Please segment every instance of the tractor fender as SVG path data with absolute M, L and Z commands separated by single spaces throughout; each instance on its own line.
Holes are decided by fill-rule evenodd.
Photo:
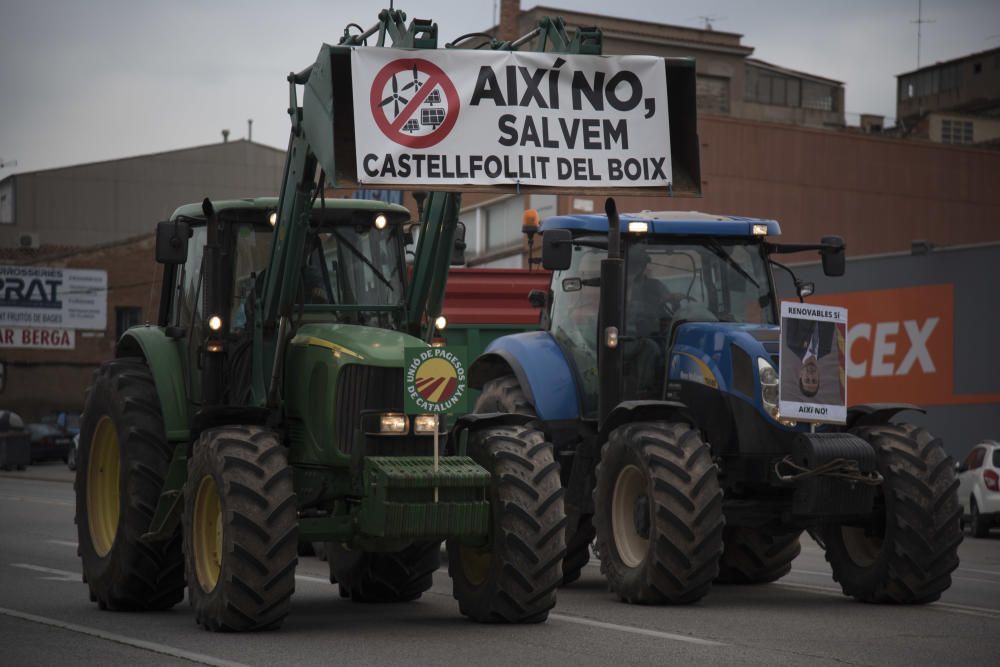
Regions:
M 168 441 L 188 441 L 190 433 L 190 426 L 181 346 L 178 340 L 167 337 L 163 329 L 155 326 L 148 325 L 132 328 L 125 332 L 117 344 L 116 357 L 143 357 L 153 376 L 159 398 Z
M 623 424 L 638 421 L 649 421 L 658 420 L 674 422 L 684 422 L 696 427 L 697 423 L 685 404 L 677 401 L 653 400 L 636 400 L 634 401 L 624 401 L 618 404 L 611 412 L 600 428 L 602 440 L 606 440 L 612 430 Z
M 871 404 L 861 404 L 850 406 L 847 412 L 847 421 L 845 431 L 857 427 L 886 424 L 899 412 L 910 410 L 926 413 L 924 409 L 916 405 L 900 403 L 873 403 Z
M 515 376 L 529 401 L 534 405 L 538 417 L 544 421 L 575 420 L 579 418 L 580 408 L 576 383 L 569 364 L 556 342 L 547 331 L 535 331 L 503 336 L 492 341 L 469 368 L 469 382 L 471 387 L 481 390 L 487 381 L 510 374 Z

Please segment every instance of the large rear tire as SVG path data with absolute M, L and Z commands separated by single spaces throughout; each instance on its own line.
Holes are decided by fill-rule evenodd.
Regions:
M 78 541 L 84 580 L 88 583 L 91 598 L 103 609 L 140 611 L 169 609 L 183 599 L 185 580 L 180 530 L 165 542 L 155 545 L 146 544 L 139 539 L 149 530 L 172 454 L 166 435 L 157 392 L 151 373 L 142 359 L 127 358 L 110 361 L 100 367 L 89 390 L 82 418 L 75 486 Z
M 653 422 L 634 422 L 614 429 L 602 451 L 594 497 L 598 555 L 610 589 L 626 602 L 641 604 L 684 604 L 697 601 L 708 593 L 719 571 L 719 562 L 723 548 L 723 526 L 722 495 L 709 448 L 701 439 L 698 431 L 683 423 Z
M 877 494 L 872 525 L 865 528 L 835 525 L 824 528 L 823 534 L 827 560 L 832 566 L 834 579 L 840 583 L 844 594 L 865 602 L 923 604 L 935 601 L 951 584 L 951 573 L 959 564 L 957 550 L 963 536 L 960 526 L 961 510 L 957 493 L 958 485 L 951 458 L 946 453 L 940 441 L 923 428 L 907 424 L 886 424 L 856 429 L 852 432 L 874 446 L 878 457 L 878 469 L 885 481 Z
M 516 413 L 536 417 L 536 409 L 514 375 L 505 375 L 487 381 L 475 405 L 474 412 L 479 413 L 499 412 L 510 414 Z M 582 568 L 589 562 L 591 545 L 594 539 L 595 533 L 590 515 L 575 516 L 568 510 L 570 517 L 566 530 L 567 553 L 563 563 L 563 580 L 561 585 L 566 585 L 575 581 L 581 576 Z M 560 474 L 564 484 L 568 481 L 569 474 Z
M 291 469 L 287 462 L 286 451 L 274 433 L 258 427 L 228 426 L 208 430 L 202 433 L 189 462 L 184 515 L 184 547 L 190 600 L 199 624 L 211 631 L 246 631 L 278 628 L 288 613 L 294 588 L 298 541 L 297 509 Z
M 425 542 L 411 545 L 400 551 L 389 553 L 369 553 L 343 549 L 334 543 L 326 543 L 332 581 L 336 581 L 341 586 L 341 594 L 356 602 L 369 603 L 390 603 L 414 601 L 433 585 L 433 574 L 440 566 L 440 542 Z
M 562 578 L 562 561 L 565 555 L 565 532 L 566 520 L 558 464 L 554 461 L 551 443 L 545 442 L 541 432 L 526 427 L 497 426 L 483 428 L 470 434 L 469 455 L 491 473 L 490 501 L 492 514 L 490 543 L 482 549 L 450 539 L 447 546 L 450 572 L 461 613 L 478 622 L 495 623 L 535 623 L 545 621 L 556 600 L 556 590 Z
M 802 552 L 799 538 L 801 531 L 796 531 L 792 533 L 776 534 L 767 530 L 726 526 L 723 533 L 724 549 L 720 562 L 719 576 L 715 579 L 717 584 L 761 584 L 776 581 L 790 572 L 792 561 Z

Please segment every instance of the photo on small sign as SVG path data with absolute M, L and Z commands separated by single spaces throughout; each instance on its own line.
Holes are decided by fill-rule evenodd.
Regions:
M 846 421 L 847 390 L 846 357 L 847 309 L 824 305 L 784 302 L 781 309 L 781 335 L 779 373 L 779 413 L 789 419 L 815 422 L 842 423 Z
M 827 405 L 840 405 L 844 403 L 846 394 L 846 380 L 843 369 L 845 326 L 837 323 L 793 318 L 787 318 L 784 323 L 788 330 L 787 335 L 783 337 L 782 356 L 787 356 L 788 364 L 782 364 L 784 373 L 781 378 L 781 394 L 787 400 L 806 403 L 815 403 Z

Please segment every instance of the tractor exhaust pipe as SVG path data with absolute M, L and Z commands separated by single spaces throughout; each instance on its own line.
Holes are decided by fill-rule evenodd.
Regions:
M 620 221 L 614 198 L 607 198 L 604 208 L 608 218 L 608 257 L 601 262 L 601 278 L 599 316 L 599 331 L 600 339 L 598 349 L 599 385 L 599 427 L 603 428 L 606 419 L 621 400 L 622 374 L 622 352 L 619 340 L 624 328 L 624 261 L 621 255 Z

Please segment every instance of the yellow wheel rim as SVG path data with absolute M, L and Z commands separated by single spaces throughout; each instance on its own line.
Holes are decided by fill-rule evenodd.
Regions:
M 220 499 L 215 480 L 207 474 L 200 482 L 197 489 L 193 514 L 192 547 L 194 555 L 196 575 L 199 584 L 206 593 L 210 593 L 216 586 L 220 576 L 223 548 L 223 524 Z
M 645 495 L 646 481 L 642 472 L 636 465 L 627 465 L 621 470 L 615 483 L 612 499 L 611 516 L 612 528 L 616 549 L 623 564 L 630 568 L 636 568 L 644 561 L 649 548 L 649 540 L 641 535 L 636 527 L 636 508 L 640 497 Z
M 490 551 L 462 545 L 459 549 L 460 560 L 463 572 L 467 581 L 474 586 L 480 586 L 487 580 L 490 570 L 492 562 L 492 554 Z
M 89 530 L 92 544 L 98 556 L 103 558 L 110 552 L 117 533 L 120 514 L 120 449 L 116 430 L 109 416 L 100 417 L 90 444 L 87 471 L 87 509 Z

